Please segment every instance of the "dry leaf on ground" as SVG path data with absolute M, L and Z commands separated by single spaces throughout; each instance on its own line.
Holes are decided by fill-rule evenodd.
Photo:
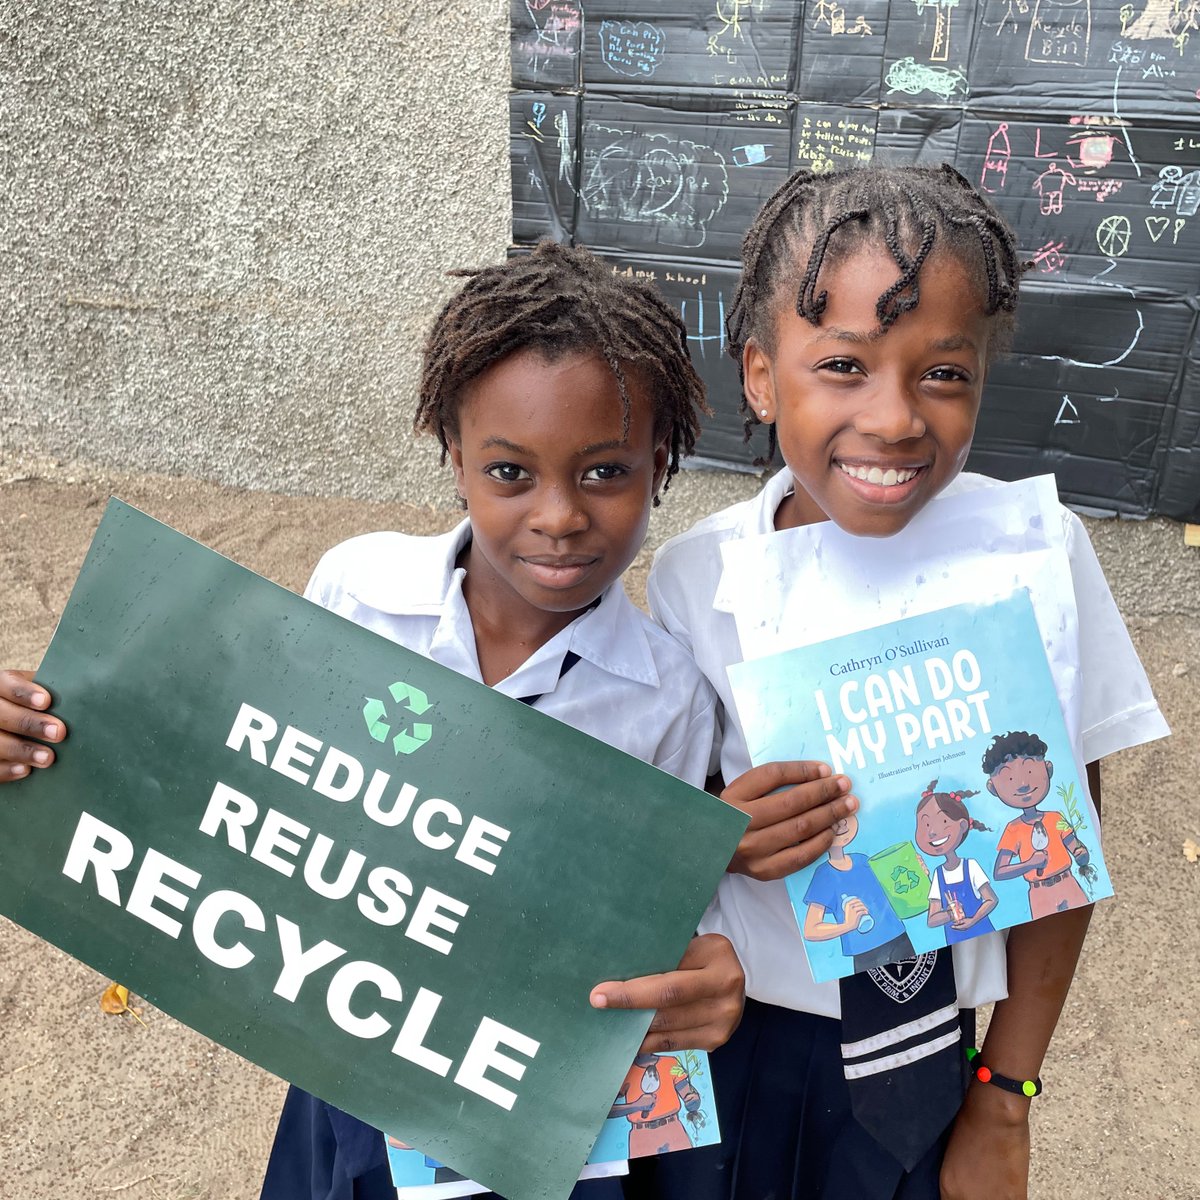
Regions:
M 1200 845 L 1195 840 L 1188 838 L 1183 843 L 1182 849 L 1184 856 L 1188 862 L 1194 864 L 1200 861 Z
M 113 982 L 104 991 L 99 1002 L 101 1008 L 106 1014 L 117 1015 L 127 1013 L 144 1026 L 138 1010 L 128 1004 L 129 994 L 128 989 L 123 985 Z

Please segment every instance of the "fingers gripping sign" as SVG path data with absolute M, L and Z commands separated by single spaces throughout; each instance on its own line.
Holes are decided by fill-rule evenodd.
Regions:
M 56 757 L 51 744 L 62 742 L 66 735 L 65 724 L 50 711 L 51 699 L 49 692 L 34 682 L 32 672 L 0 670 L 0 784 L 27 777 L 32 769 L 50 766 Z
M 726 786 L 720 798 L 750 815 L 750 822 L 728 869 L 761 880 L 780 879 L 819 859 L 831 846 L 834 824 L 858 810 L 859 802 L 850 792 L 850 781 L 845 775 L 834 775 L 827 764 L 810 761 L 779 761 L 752 768 Z
M 661 1053 L 684 1049 L 712 1050 L 727 1041 L 740 1022 L 744 998 L 744 973 L 730 942 L 719 933 L 694 937 L 676 970 L 623 981 L 609 981 L 597 985 L 590 994 L 591 1004 L 596 1008 L 657 1010 L 640 1050 L 646 1053 Z

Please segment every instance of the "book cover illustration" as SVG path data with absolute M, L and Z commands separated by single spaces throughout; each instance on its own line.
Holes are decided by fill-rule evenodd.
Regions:
M 720 1135 L 707 1052 L 687 1049 L 673 1054 L 640 1053 L 628 1072 L 581 1174 L 581 1179 L 625 1173 L 625 1160 L 719 1143 Z M 393 1136 L 388 1136 L 388 1155 L 399 1200 L 450 1200 L 487 1191 L 483 1186 L 460 1175 Z
M 785 880 L 814 978 L 825 982 L 1111 896 L 1112 889 L 1083 772 L 1075 760 L 1028 591 L 1020 589 L 1006 599 L 983 605 L 961 604 L 730 667 L 730 677 L 753 763 L 797 759 L 821 760 L 850 778 L 861 809 L 836 825 L 829 855 Z

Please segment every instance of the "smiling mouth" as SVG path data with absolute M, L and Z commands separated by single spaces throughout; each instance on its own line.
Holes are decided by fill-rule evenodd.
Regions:
M 885 487 L 893 487 L 909 482 L 918 475 L 923 468 L 919 467 L 889 468 L 884 469 L 876 466 L 853 465 L 839 461 L 835 464 L 845 474 L 860 481 Z
M 949 836 L 938 839 L 936 838 L 930 838 L 929 845 L 934 848 L 938 848 L 950 841 Z

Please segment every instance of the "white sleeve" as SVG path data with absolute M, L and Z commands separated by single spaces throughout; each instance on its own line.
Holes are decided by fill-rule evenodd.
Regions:
M 977 898 L 981 898 L 982 888 L 990 884 L 990 881 L 980 865 L 975 859 L 967 860 L 969 863 L 969 877 L 972 888 Z
M 1082 522 L 1074 514 L 1066 513 L 1066 544 L 1070 560 L 1079 622 L 1079 658 L 1082 680 L 1082 747 L 1085 764 L 1098 761 L 1110 754 L 1165 736 L 1170 732 L 1127 631 Z
M 942 899 L 940 886 L 938 882 L 939 876 L 936 868 L 931 874 L 930 899 L 936 900 L 940 903 Z
M 647 582 L 647 601 L 651 616 L 656 623 L 689 651 L 693 650 L 690 632 L 671 604 L 668 598 L 676 581 L 667 560 L 660 553 L 655 556 Z

